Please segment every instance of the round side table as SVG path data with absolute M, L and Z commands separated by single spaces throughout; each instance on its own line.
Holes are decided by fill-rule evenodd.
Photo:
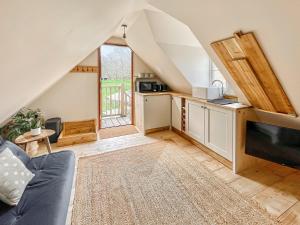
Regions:
M 47 148 L 49 154 L 50 152 L 51 154 L 51 146 L 49 141 L 49 137 L 54 134 L 55 134 L 55 132 L 54 130 L 46 129 L 42 129 L 41 134 L 36 136 L 32 136 L 30 131 L 25 133 L 22 135 L 21 135 L 15 139 L 15 143 L 18 145 L 25 145 L 25 149 L 24 147 L 25 152 L 27 152 L 27 144 L 31 142 L 38 141 L 42 140 L 45 144 Z

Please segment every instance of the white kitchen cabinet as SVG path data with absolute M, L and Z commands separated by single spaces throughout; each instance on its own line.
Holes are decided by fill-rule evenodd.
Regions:
M 225 109 L 220 106 L 213 106 L 209 104 L 195 102 L 191 101 L 187 101 L 186 105 L 187 119 L 187 128 L 186 133 L 194 139 L 228 160 L 232 162 L 233 154 L 233 110 Z
M 185 99 L 185 128 L 184 132 L 189 136 L 226 159 L 233 162 L 233 152 L 235 140 L 234 132 L 236 123 L 235 119 L 236 111 L 217 105 L 213 105 L 208 103 Z M 182 115 L 182 97 L 173 96 L 166 94 L 148 95 L 137 93 L 135 99 L 135 123 L 139 130 L 145 133 L 161 128 L 167 128 L 171 126 L 181 131 Z
M 158 128 L 165 128 L 170 127 L 171 123 L 171 95 L 144 95 L 137 92 L 135 98 L 136 108 L 135 113 L 136 113 L 135 117 L 136 125 L 141 132 L 147 133 L 147 131 Z
M 205 145 L 209 148 L 225 158 L 232 161 L 233 157 L 233 111 L 225 109 L 221 107 L 206 105 L 205 110 Z
M 173 96 L 172 99 L 172 114 L 171 119 L 172 123 L 172 127 L 178 130 L 179 131 L 181 131 L 181 124 L 182 108 L 182 104 L 181 100 L 183 100 L 179 97 Z
M 187 114 L 186 121 L 186 130 L 187 134 L 196 140 L 204 144 L 205 138 L 205 106 L 204 104 L 191 101 L 187 101 L 186 104 L 186 116 Z

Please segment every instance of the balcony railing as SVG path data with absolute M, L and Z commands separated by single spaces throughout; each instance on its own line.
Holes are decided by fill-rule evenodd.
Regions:
M 102 86 L 102 117 L 117 116 L 126 116 L 130 115 L 131 111 L 131 94 L 130 92 L 126 92 L 124 84 L 120 84 L 122 85 L 118 85 Z

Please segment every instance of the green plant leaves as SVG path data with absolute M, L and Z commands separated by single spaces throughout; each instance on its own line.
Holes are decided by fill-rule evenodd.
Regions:
M 7 139 L 11 141 L 14 141 L 18 136 L 23 134 L 35 128 L 43 127 L 44 123 L 44 118 L 40 110 L 38 109 L 34 110 L 27 108 L 23 108 L 18 112 L 17 112 L 5 126 L 0 129 L 1 133 L 2 136 Z

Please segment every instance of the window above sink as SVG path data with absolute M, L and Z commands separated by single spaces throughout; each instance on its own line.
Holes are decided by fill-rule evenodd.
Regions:
M 211 85 L 214 80 L 221 80 L 223 82 L 224 88 L 225 90 L 227 87 L 227 82 L 225 78 L 224 77 L 221 72 L 214 63 L 210 60 L 209 63 L 209 77 L 210 83 Z
M 214 64 L 212 60 L 209 60 L 209 84 L 211 88 L 212 86 L 221 88 L 221 85 L 217 83 L 214 85 L 212 85 L 213 81 L 215 80 L 219 80 L 223 82 L 224 94 L 227 95 L 236 95 L 231 87 L 230 83 L 226 81 L 225 77 L 223 75 L 216 65 Z

